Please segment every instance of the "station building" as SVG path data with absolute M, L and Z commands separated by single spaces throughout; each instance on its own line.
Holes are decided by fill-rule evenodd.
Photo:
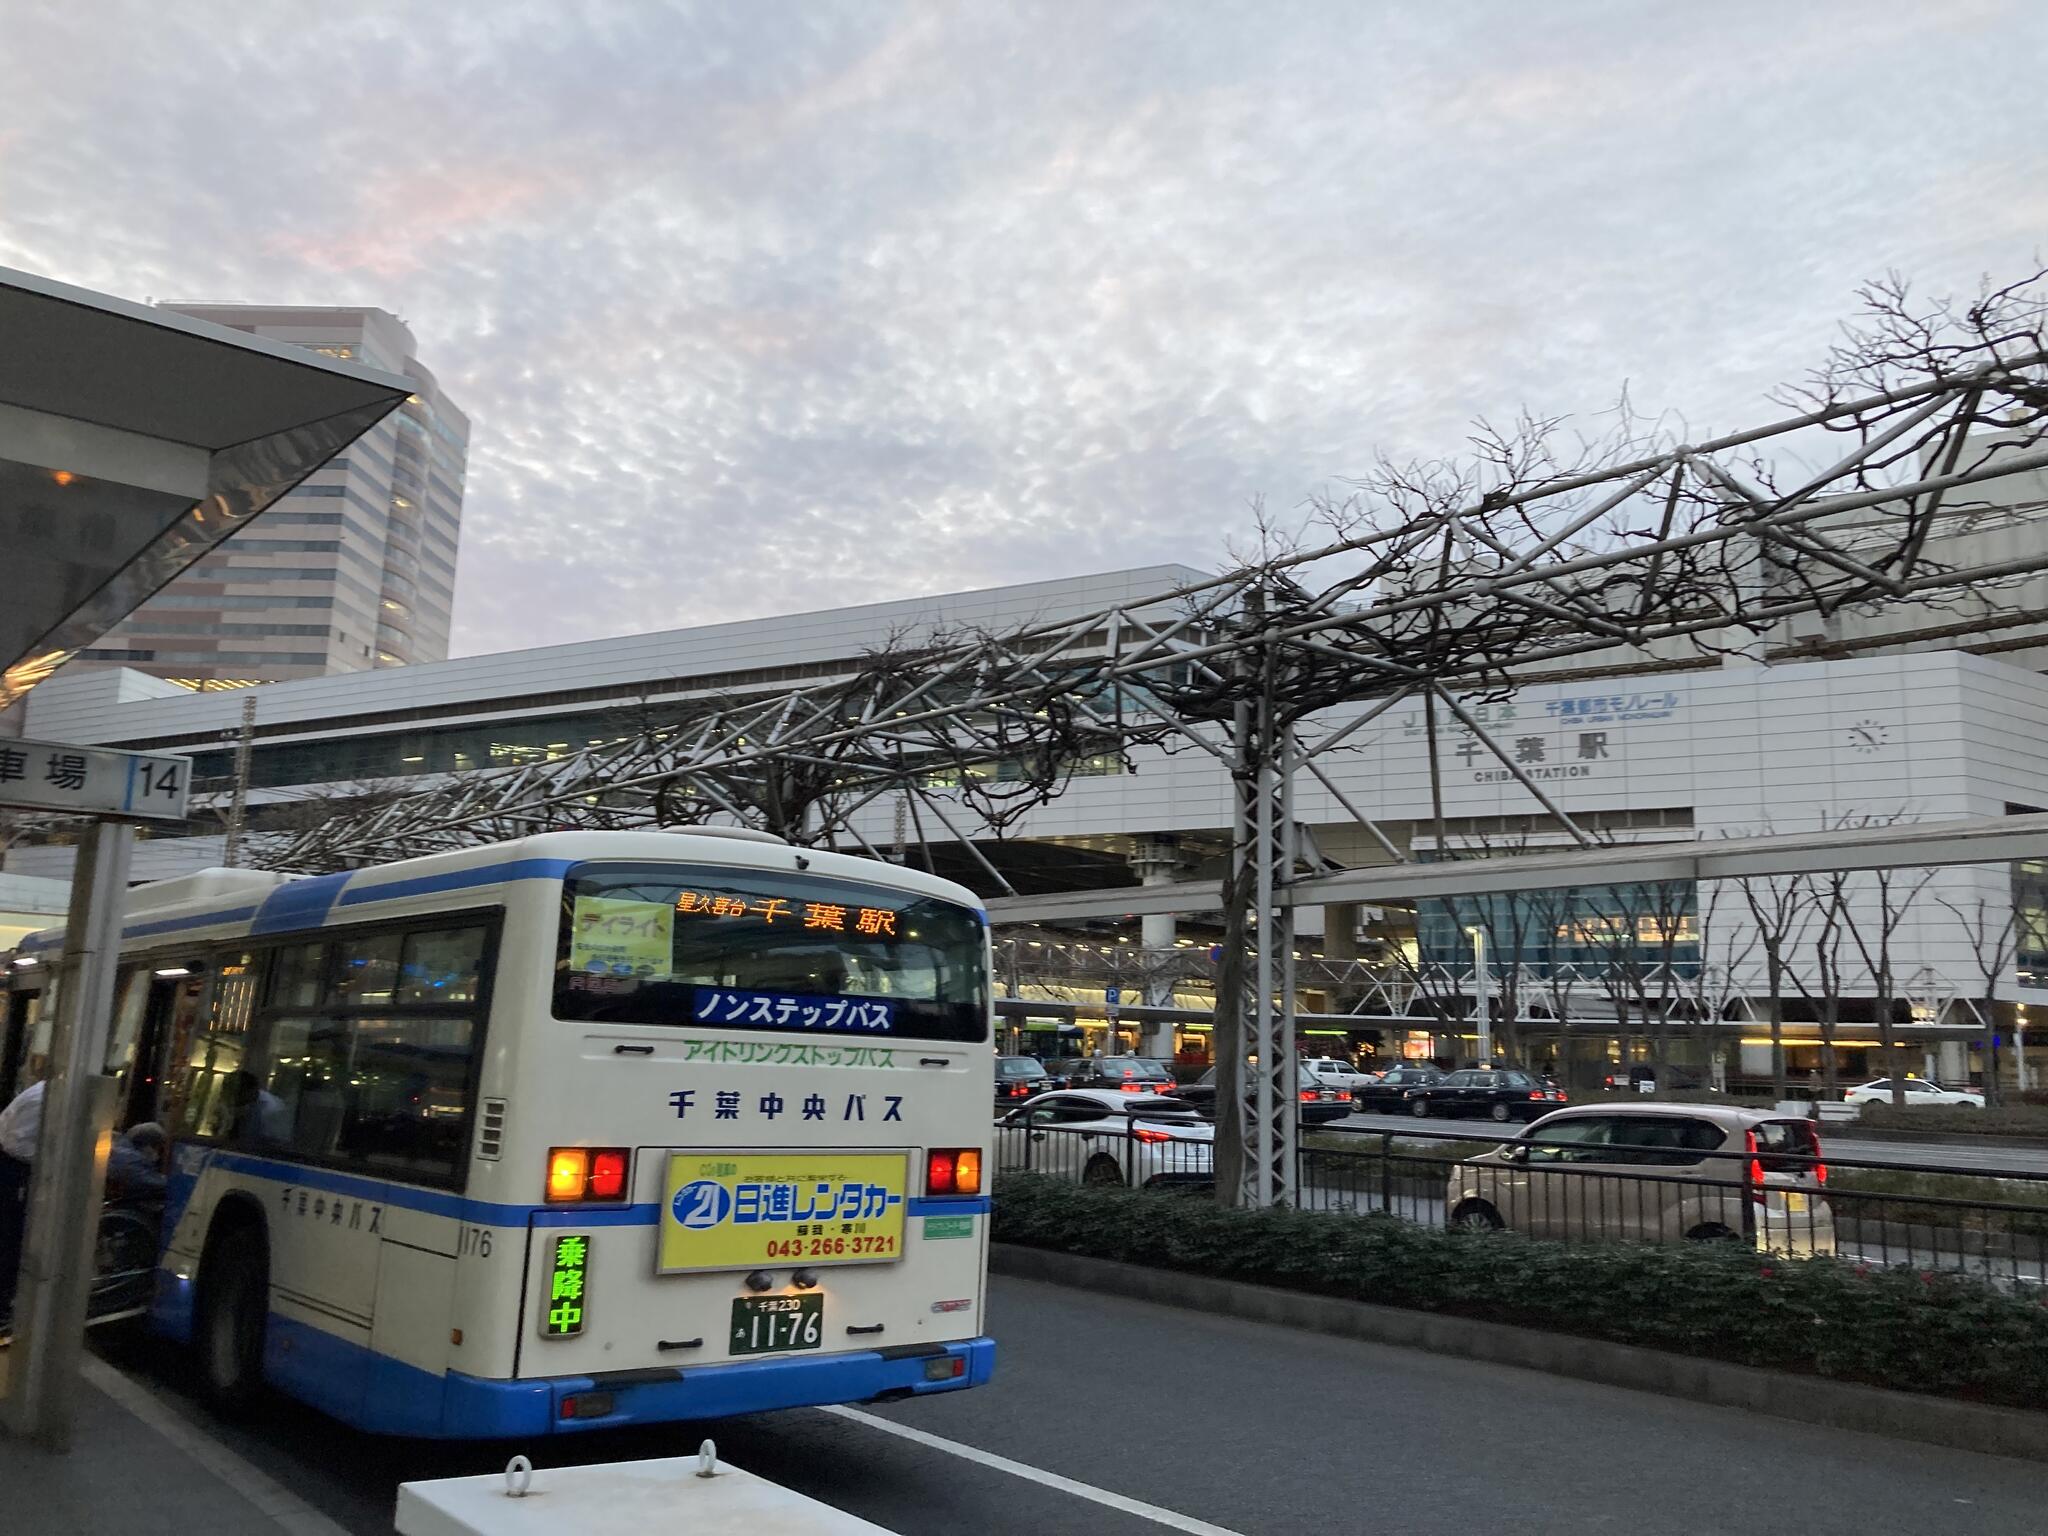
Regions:
M 127 670 L 57 675 L 30 696 L 29 735 L 194 755 L 194 786 L 218 808 L 231 790 L 243 699 L 256 696 L 246 789 L 254 828 L 329 813 L 337 797 L 423 785 L 449 773 L 549 759 L 635 733 L 700 703 L 843 677 L 895 636 L 968 626 L 1003 632 L 1175 589 L 1206 573 L 1164 565 L 1062 580 L 284 682 L 229 694 L 192 691 Z M 1907 636 L 1887 653 L 1764 664 L 1695 656 L 1594 681 L 1535 682 L 1470 706 L 1496 742 L 1583 830 L 1605 841 L 1680 841 L 1873 823 L 1992 816 L 2048 808 L 2048 684 L 2036 640 L 1990 655 Z M 1720 1082 L 1769 1072 L 1761 915 L 1774 890 L 1589 890 L 1390 908 L 1342 907 L 1303 915 L 1301 960 L 1307 1028 L 1330 1054 L 1470 1059 L 1478 993 L 1486 992 L 1496 1037 L 1530 1060 L 1555 1060 L 1573 1036 L 1597 1066 L 1656 1053 Z M 2004 864 L 1809 883 L 1781 937 L 1796 972 L 1784 1006 L 1792 1071 L 1818 1070 L 1826 1033 L 1844 1082 L 1875 1075 L 1875 1046 L 1887 1032 L 1909 1040 L 1914 1070 L 1960 1078 L 1986 1071 L 1996 1039 L 2007 1078 L 2031 1010 L 2048 1008 L 2048 871 Z M 1453 725 L 1431 738 L 1420 708 L 1394 708 L 1299 784 L 1296 805 L 1320 856 L 1353 867 L 1388 859 L 1342 804 L 1354 803 L 1405 856 L 1419 860 L 1569 847 L 1568 833 L 1482 741 Z M 1226 845 L 1231 792 L 1222 766 L 1207 752 L 1149 748 L 1080 766 L 1064 793 L 979 849 L 1023 893 L 1216 874 Z M 1216 914 L 1186 913 L 1170 935 L 1117 922 L 997 931 L 1011 1043 L 1056 1050 L 1118 1027 L 1125 1045 L 1201 1059 L 1212 990 Z M 219 810 L 137 847 L 136 877 L 166 878 L 222 862 Z M 63 878 L 71 851 L 60 842 L 14 848 L 4 866 L 16 875 Z M 861 835 L 884 851 L 905 847 L 905 816 L 886 799 L 862 812 Z M 939 872 L 991 889 L 965 849 L 933 843 Z M 1832 974 L 1819 975 L 1814 954 L 1833 910 Z

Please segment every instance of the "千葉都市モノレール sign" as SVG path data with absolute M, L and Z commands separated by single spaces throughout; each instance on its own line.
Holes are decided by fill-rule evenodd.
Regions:
M 128 752 L 50 742 L 0 738 L 0 807 L 146 820 L 183 820 L 186 814 L 190 775 L 190 760 L 181 756 Z

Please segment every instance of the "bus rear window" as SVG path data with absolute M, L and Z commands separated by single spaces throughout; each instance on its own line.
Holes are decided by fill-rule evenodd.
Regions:
M 574 866 L 565 880 L 554 987 L 554 1016 L 563 1020 L 825 1036 L 984 1041 L 989 1033 L 984 932 L 979 913 L 949 902 L 839 879 L 714 866 L 606 865 Z

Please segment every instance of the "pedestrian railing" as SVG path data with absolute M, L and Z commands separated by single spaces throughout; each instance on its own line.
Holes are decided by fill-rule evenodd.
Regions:
M 1902 1164 L 1768 1147 L 1700 1149 L 1679 1145 L 1596 1145 L 1527 1137 L 1503 1139 L 1437 1131 L 1358 1130 L 1334 1127 L 1303 1134 L 1298 1201 L 1306 1209 L 1392 1217 L 1423 1224 L 1511 1232 L 1568 1242 L 1732 1241 L 1787 1255 L 1833 1255 L 1862 1263 L 1974 1274 L 2012 1286 L 2041 1286 L 2048 1261 L 2048 1174 L 2021 1170 Z
M 1188 1115 L 1167 1116 L 1141 1111 L 1129 1111 L 1082 1123 L 1062 1123 L 1049 1119 L 1027 1120 L 1021 1113 L 995 1125 L 992 1156 L 998 1172 L 1032 1172 L 1082 1183 L 1147 1188 L 1205 1188 L 1213 1186 L 1212 1127 L 1207 1122 Z

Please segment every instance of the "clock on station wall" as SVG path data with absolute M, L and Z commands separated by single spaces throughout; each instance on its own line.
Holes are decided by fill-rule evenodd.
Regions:
M 1860 753 L 1867 754 L 1875 753 L 1890 743 L 1892 729 L 1888 723 L 1877 719 L 1866 718 L 1858 721 L 1849 728 L 1846 739 L 1849 746 Z

